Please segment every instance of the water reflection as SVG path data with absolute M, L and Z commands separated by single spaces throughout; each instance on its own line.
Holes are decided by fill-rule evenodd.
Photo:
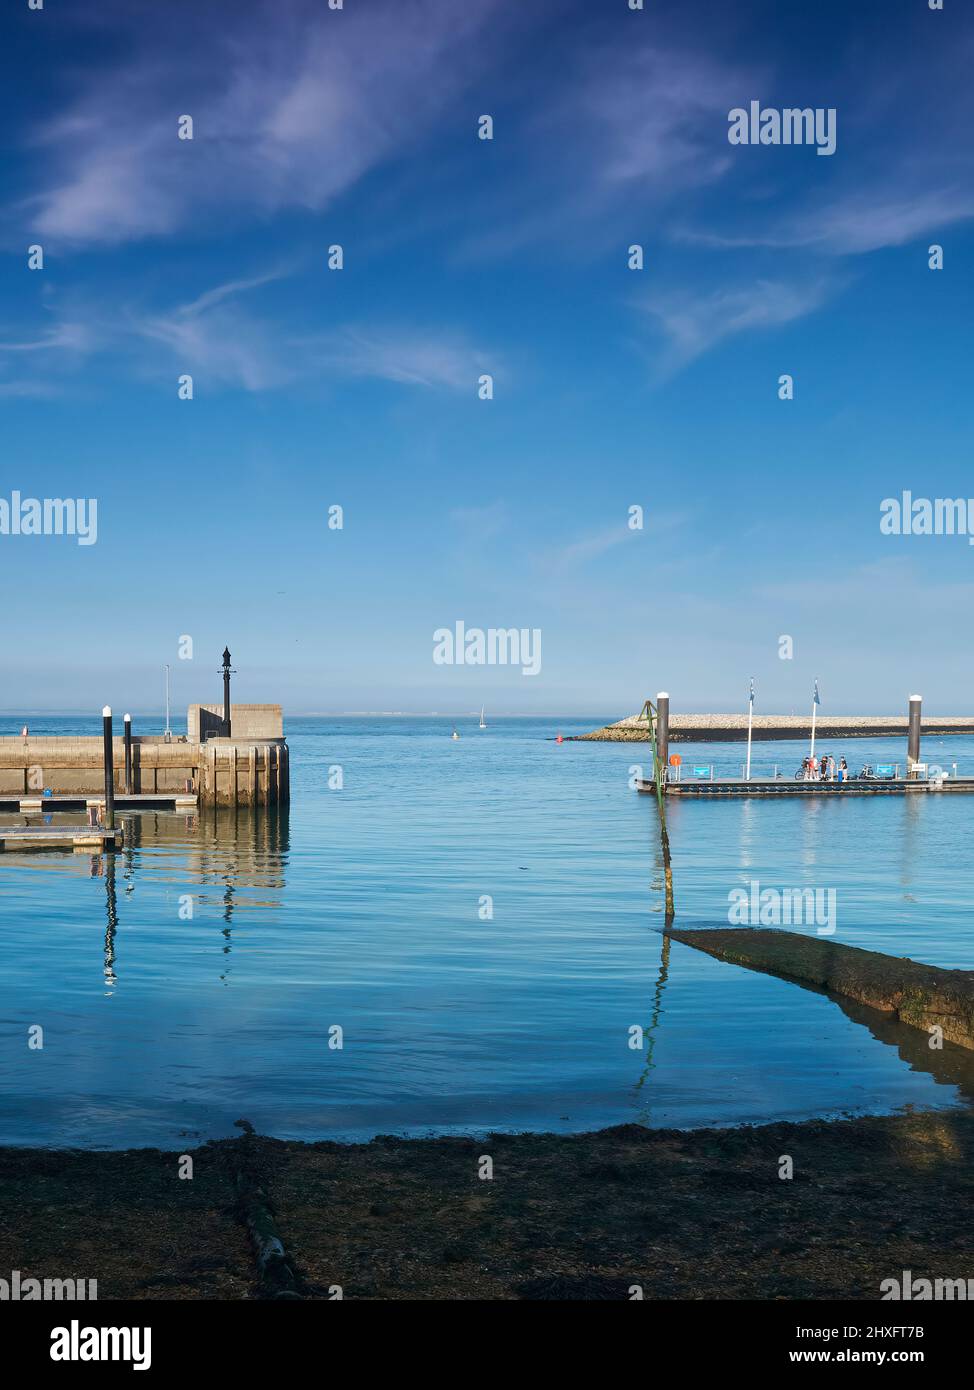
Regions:
M 645 1030 L 646 1058 L 644 1067 L 635 1087 L 637 1093 L 643 1089 L 656 1065 L 654 1061 L 654 1051 L 657 1038 L 657 1031 L 661 1019 L 664 993 L 669 974 L 671 937 L 663 933 L 660 960 L 654 991 L 650 1020 Z M 641 1106 L 640 1121 L 649 1124 L 650 1112 L 650 1098 L 648 1095 Z
M 923 829 L 923 823 L 919 796 L 908 795 L 904 797 L 902 822 L 903 848 L 900 858 L 899 880 L 904 899 L 911 902 L 916 900 L 912 891 L 914 885 L 914 860 L 919 848 L 918 841 Z
M 960 1098 L 970 1104 L 974 1103 L 974 1050 L 944 1041 L 940 1047 L 932 1047 L 929 1033 L 899 1021 L 896 1017 L 811 983 L 784 978 L 756 967 L 748 967 L 731 962 L 717 961 L 721 971 L 751 973 L 780 979 L 791 990 L 822 996 L 834 1003 L 850 1021 L 864 1028 L 877 1041 L 896 1052 L 900 1060 L 913 1072 L 928 1075 L 940 1086 L 954 1088 Z M 642 1090 L 656 1064 L 653 1058 L 662 1011 L 663 991 L 670 974 L 670 937 L 664 933 L 659 971 L 654 990 L 651 1018 L 645 1032 L 647 1045 L 645 1066 L 635 1086 L 637 1092 Z M 639 1123 L 651 1123 L 650 1100 L 648 1096 L 640 1108 Z
M 104 951 L 105 961 L 104 967 L 106 986 L 111 993 L 117 981 L 114 967 L 115 963 L 115 939 L 118 923 L 117 901 L 115 875 L 115 861 L 116 857 L 113 853 L 105 856 L 106 904 L 106 912 L 107 920 Z
M 88 876 L 105 879 L 104 977 L 109 995 L 117 985 L 117 936 L 120 923 L 116 878 L 118 860 L 122 865 L 127 902 L 142 880 L 167 878 L 180 888 L 178 914 L 182 920 L 193 920 L 195 903 L 219 902 L 222 921 L 223 955 L 230 955 L 232 918 L 237 909 L 279 910 L 282 906 L 289 846 L 289 810 L 285 807 L 259 811 L 223 809 L 203 815 L 178 816 L 159 811 L 119 817 L 124 829 L 124 850 L 88 855 Z M 204 891 L 220 884 L 221 891 L 215 896 Z M 220 978 L 226 982 L 226 969 Z
M 819 822 L 825 801 L 814 797 L 802 801 L 802 808 L 806 813 L 801 820 L 801 863 L 807 869 L 811 869 L 816 865 L 822 830 Z
M 836 996 L 829 996 L 851 1020 L 866 1027 L 873 1037 L 896 1050 L 900 1058 L 912 1071 L 930 1074 L 940 1085 L 956 1087 L 961 1096 L 969 1102 L 974 1102 L 974 1051 L 945 1041 L 942 1048 L 931 1048 L 930 1037 L 926 1032 L 899 1022 L 896 1018 L 848 999 Z
M 741 804 L 739 841 L 740 845 L 740 867 L 742 871 L 752 869 L 754 864 L 754 848 L 756 844 L 757 819 L 756 814 L 756 803 L 750 800 L 743 800 Z

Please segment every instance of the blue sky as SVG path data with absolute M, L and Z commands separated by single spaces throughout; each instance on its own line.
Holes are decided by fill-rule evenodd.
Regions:
M 280 699 L 291 712 L 369 709 L 626 714 L 662 687 L 678 709 L 737 709 L 753 673 L 763 711 L 805 709 L 816 674 L 832 712 L 898 711 L 919 687 L 931 712 L 969 712 L 972 665 L 962 626 L 971 603 L 974 550 L 963 537 L 881 536 L 878 509 L 887 495 L 971 496 L 972 20 L 958 0 L 796 5 L 651 0 L 637 13 L 623 0 L 367 0 L 143 5 L 49 1 L 41 12 L 5 6 L 1 65 L 6 96 L 0 274 L 1 495 L 98 498 L 98 544 L 82 548 L 69 537 L 0 536 L 5 622 L 3 708 L 159 707 L 162 664 L 172 663 L 175 702 L 219 698 L 219 652 L 230 642 L 240 700 Z M 461 619 L 469 626 L 541 629 L 542 671 L 433 665 L 433 631 Z M 837 150 L 728 144 L 728 110 L 757 99 L 766 107 L 835 107 Z M 629 244 L 645 246 L 645 270 L 627 269 Z M 780 374 L 794 375 L 795 400 L 778 400 Z M 44 246 L 44 270 L 27 270 L 30 244 Z M 928 269 L 929 244 L 944 246 L 945 269 Z M 331 244 L 344 246 L 345 269 L 327 270 Z M 176 397 L 182 373 L 193 374 L 194 400 Z M 478 399 L 481 373 L 494 376 L 494 400 Z M 483 113 L 494 117 L 494 140 L 476 138 Z M 182 114 L 194 117 L 193 141 L 176 138 Z M 344 507 L 343 531 L 327 528 L 331 505 Z M 177 657 L 182 634 L 194 638 L 194 661 Z M 644 530 L 627 528 L 632 505 L 644 507 Z M 794 659 L 778 659 L 782 634 L 794 639 Z

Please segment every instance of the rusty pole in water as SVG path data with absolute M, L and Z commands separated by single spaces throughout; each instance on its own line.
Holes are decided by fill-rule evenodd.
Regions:
M 668 764 L 669 724 L 669 694 L 661 691 L 657 696 L 657 734 L 656 738 L 658 757 L 665 777 L 665 770 Z
M 675 915 L 670 850 L 666 820 L 664 790 L 668 760 L 669 726 L 669 694 L 661 691 L 657 695 L 656 716 L 654 738 L 654 775 L 656 784 L 660 822 L 660 828 L 664 875 L 665 905 L 665 925 L 671 924 Z

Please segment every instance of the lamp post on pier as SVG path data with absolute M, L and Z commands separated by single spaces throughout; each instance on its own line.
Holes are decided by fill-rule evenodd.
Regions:
M 223 654 L 223 664 L 222 669 L 224 689 L 224 713 L 225 737 L 231 737 L 231 710 L 230 695 L 231 655 L 227 646 Z

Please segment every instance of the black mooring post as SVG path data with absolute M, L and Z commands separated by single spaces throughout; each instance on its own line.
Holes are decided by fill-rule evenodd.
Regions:
M 125 713 L 123 723 L 124 733 L 125 767 L 125 791 L 127 795 L 132 795 L 132 723 L 130 713 Z
M 661 691 L 657 696 L 657 723 L 656 734 L 657 752 L 662 770 L 662 774 L 665 778 L 668 762 L 669 724 L 669 694 Z
M 106 705 L 103 709 L 104 775 L 105 773 L 105 824 L 107 829 L 114 830 L 114 781 L 113 748 L 112 713 L 111 707 Z
M 908 750 L 908 761 L 907 774 L 908 778 L 913 776 L 912 768 L 914 764 L 920 761 L 921 717 L 922 697 L 918 695 L 910 695 L 909 701 Z
M 229 650 L 226 646 L 223 655 L 224 710 L 225 737 L 231 737 L 230 675 L 231 671 L 230 665 L 231 657 Z

